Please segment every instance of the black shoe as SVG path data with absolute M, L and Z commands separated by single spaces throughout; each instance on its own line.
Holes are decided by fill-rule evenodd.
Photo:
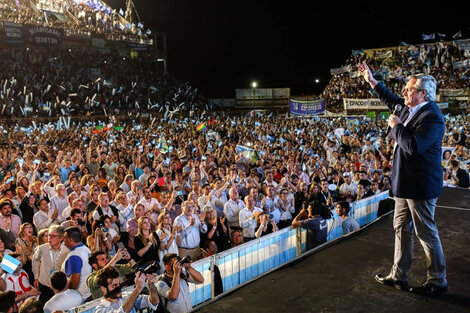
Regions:
M 386 285 L 395 287 L 396 289 L 408 291 L 408 285 L 406 282 L 395 280 L 389 276 L 385 276 L 385 277 L 380 274 L 376 274 L 378 275 L 375 275 L 375 280 L 380 283 Z
M 429 282 L 427 282 L 421 286 L 417 287 L 414 287 L 410 288 L 410 292 L 422 295 L 429 296 L 437 296 L 445 293 L 449 290 L 447 285 L 442 286 L 438 286 Z

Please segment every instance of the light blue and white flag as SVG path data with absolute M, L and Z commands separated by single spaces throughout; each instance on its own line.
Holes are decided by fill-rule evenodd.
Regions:
M 21 262 L 15 258 L 14 258 L 7 254 L 6 253 L 1 263 L 1 269 L 9 273 L 9 274 L 13 274 L 13 272 L 17 269 Z

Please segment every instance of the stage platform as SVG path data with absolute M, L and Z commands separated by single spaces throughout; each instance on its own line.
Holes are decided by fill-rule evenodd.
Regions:
M 375 273 L 388 274 L 393 261 L 394 233 L 392 226 L 393 214 L 389 214 L 352 236 L 348 237 L 314 253 L 306 256 L 232 292 L 200 308 L 196 312 L 224 313 L 307 312 L 394 312 L 421 313 L 442 312 L 470 312 L 470 190 L 446 188 L 436 207 L 436 219 L 446 259 L 449 292 L 439 297 L 433 298 L 424 297 L 381 285 L 374 280 Z M 424 251 L 415 236 L 413 264 L 410 275 L 410 286 L 421 285 L 426 279 Z

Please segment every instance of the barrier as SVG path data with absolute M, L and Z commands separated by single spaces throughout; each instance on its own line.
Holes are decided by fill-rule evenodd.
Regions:
M 242 245 L 192 263 L 193 267 L 203 275 L 205 283 L 199 284 L 188 283 L 193 306 L 194 307 L 214 298 L 214 267 L 218 266 L 223 284 L 223 293 L 226 293 L 254 279 L 285 264 L 306 252 L 306 237 L 307 231 L 299 228 L 284 228 L 284 229 L 251 241 Z M 377 195 L 351 203 L 350 216 L 356 219 L 361 227 L 377 219 L 377 212 L 380 201 L 389 197 L 388 192 L 383 192 Z M 334 212 L 333 217 L 328 220 L 328 230 L 327 241 L 331 241 L 343 235 L 341 218 Z M 99 303 L 100 298 L 70 310 L 69 313 L 92 313 L 94 309 Z

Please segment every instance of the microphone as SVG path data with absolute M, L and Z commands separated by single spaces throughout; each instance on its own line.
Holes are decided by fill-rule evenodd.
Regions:
M 400 114 L 398 113 L 402 110 L 402 106 L 401 104 L 397 104 L 395 107 L 395 108 L 392 114 L 395 115 Z M 386 132 L 385 137 L 387 137 L 391 129 L 390 125 L 388 125 L 387 128 Z

